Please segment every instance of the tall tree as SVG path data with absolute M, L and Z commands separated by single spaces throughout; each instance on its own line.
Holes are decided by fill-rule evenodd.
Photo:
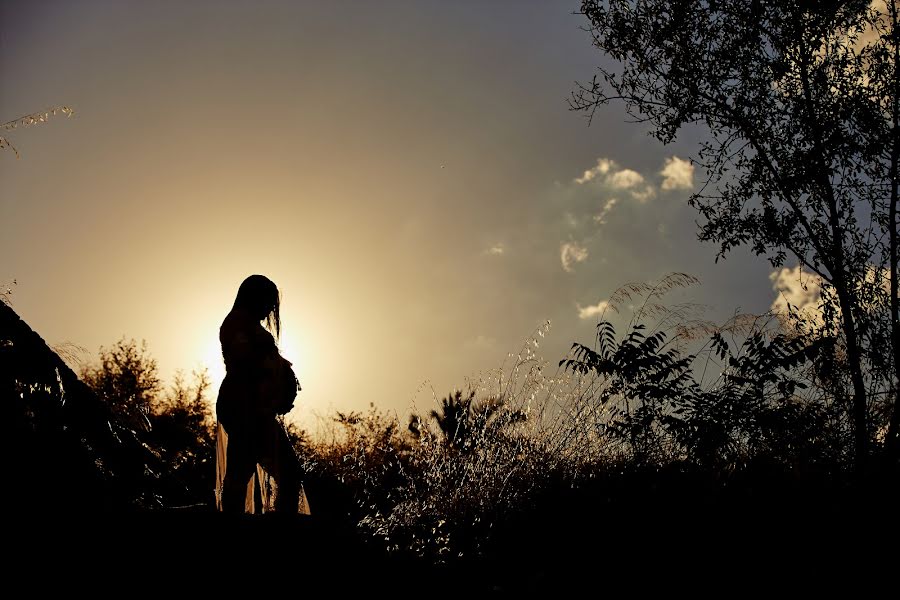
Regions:
M 857 466 L 864 467 L 874 433 L 870 430 L 872 390 L 880 384 L 891 399 L 887 444 L 896 458 L 900 448 L 897 402 L 900 386 L 900 308 L 897 279 L 898 245 L 897 217 L 900 151 L 900 90 L 897 0 L 804 0 L 732 2 L 716 0 L 583 0 L 581 7 L 596 46 L 613 60 L 588 84 L 578 86 L 571 99 L 573 109 L 591 111 L 611 101 L 623 101 L 631 115 L 652 127 L 653 136 L 668 144 L 688 125 L 699 125 L 709 132 L 695 159 L 707 171 L 708 181 L 689 201 L 702 215 L 699 238 L 719 244 L 719 257 L 745 243 L 778 268 L 792 255 L 805 270 L 819 276 L 823 282 L 824 333 L 839 336 L 845 349 L 852 391 L 851 411 Z M 872 331 L 885 322 L 891 349 L 886 378 L 875 384 L 869 362 L 886 349 L 873 347 Z

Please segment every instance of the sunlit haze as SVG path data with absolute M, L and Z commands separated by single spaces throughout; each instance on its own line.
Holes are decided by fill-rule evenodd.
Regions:
M 413 407 L 428 411 L 435 399 L 503 362 L 545 320 L 553 324 L 541 354 L 555 365 L 574 340 L 590 341 L 603 302 L 620 285 L 679 271 L 697 275 L 704 283 L 675 297 L 710 305 L 709 318 L 767 309 L 775 298 L 768 265 L 740 251 L 715 264 L 715 247 L 696 242 L 696 215 L 685 201 L 703 178 L 688 162 L 697 149 L 689 132 L 680 143 L 663 147 L 616 104 L 597 112 L 591 125 L 565 103 L 576 82 L 589 80 L 600 60 L 573 2 L 275 2 L 1 1 L 0 6 L 0 123 L 60 104 L 72 107 L 76 114 L 8 132 L 20 155 L 0 150 L 0 284 L 12 286 L 12 307 L 51 344 L 70 342 L 96 352 L 123 337 L 145 340 L 167 384 L 176 370 L 208 368 L 216 386 L 223 376 L 217 334 L 242 279 L 256 272 L 270 277 L 282 289 L 283 353 L 294 365 L 303 388 L 291 417 L 307 424 L 336 410 L 363 410 L 371 404 L 403 414 Z

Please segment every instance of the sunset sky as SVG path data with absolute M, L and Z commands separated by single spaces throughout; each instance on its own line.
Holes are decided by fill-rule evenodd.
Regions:
M 616 104 L 597 112 L 591 125 L 565 103 L 576 82 L 589 80 L 603 57 L 592 47 L 576 2 L 405 1 L 401 2 L 0 1 L 0 123 L 60 104 L 73 107 L 75 116 L 5 133 L 21 154 L 0 150 L 0 285 L 14 280 L 13 308 L 50 343 L 73 342 L 95 353 L 123 337 L 146 341 L 167 383 L 176 369 L 190 370 L 205 364 L 221 378 L 217 331 L 244 277 L 261 272 L 283 289 L 284 354 L 294 362 L 304 389 L 292 416 L 305 424 L 317 414 L 366 409 L 370 402 L 403 415 L 415 405 L 426 413 L 438 397 L 497 366 L 547 319 L 553 328 L 539 351 L 555 365 L 574 341 L 591 341 L 598 307 L 622 283 L 657 279 L 672 270 L 696 274 L 704 284 L 672 298 L 710 304 L 709 317 L 720 321 L 737 311 L 766 311 L 776 298 L 769 264 L 740 250 L 715 264 L 716 247 L 696 242 L 696 214 L 686 200 L 704 176 L 689 164 L 702 131 L 689 131 L 677 144 L 662 146 Z

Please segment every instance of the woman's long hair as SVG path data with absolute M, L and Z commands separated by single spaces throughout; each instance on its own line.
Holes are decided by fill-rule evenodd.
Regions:
M 280 293 L 274 282 L 262 275 L 255 274 L 248 277 L 241 283 L 232 309 L 245 310 L 261 320 L 266 319 L 265 327 L 273 335 L 277 342 L 280 338 L 281 325 L 280 316 Z

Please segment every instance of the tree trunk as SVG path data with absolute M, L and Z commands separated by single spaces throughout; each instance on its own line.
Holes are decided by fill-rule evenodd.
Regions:
M 841 311 L 841 319 L 846 339 L 848 359 L 854 394 L 851 410 L 854 427 L 855 464 L 858 472 L 863 473 L 867 467 L 869 435 L 868 431 L 867 394 L 863 376 L 862 359 L 853 311 L 858 305 L 858 297 L 854 290 L 854 282 L 848 273 L 844 244 L 846 223 L 840 221 L 837 199 L 831 177 L 831 168 L 827 160 L 821 122 L 816 114 L 814 98 L 809 72 L 813 51 L 803 43 L 804 50 L 801 59 L 801 80 L 806 106 L 807 125 L 812 135 L 817 153 L 814 165 L 815 175 L 814 179 L 827 207 L 828 222 L 831 233 L 831 251 L 833 262 L 832 278 Z
M 869 440 L 867 410 L 867 394 L 862 372 L 862 359 L 857 337 L 856 326 L 852 312 L 854 305 L 845 287 L 846 283 L 846 275 L 842 273 L 835 281 L 835 286 L 838 297 L 842 315 L 842 322 L 847 345 L 847 351 L 851 377 L 854 392 L 851 410 L 854 427 L 854 443 L 856 468 L 860 473 L 865 470 L 868 460 L 868 446 Z

